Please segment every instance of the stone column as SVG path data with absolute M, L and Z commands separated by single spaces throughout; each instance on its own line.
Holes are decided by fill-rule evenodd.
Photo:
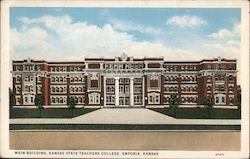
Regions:
M 130 77 L 130 106 L 134 106 L 134 78 L 132 77 Z
M 145 106 L 145 83 L 143 82 L 145 82 L 144 78 L 146 77 L 142 76 L 142 106 Z
M 119 77 L 115 77 L 115 106 L 119 106 Z

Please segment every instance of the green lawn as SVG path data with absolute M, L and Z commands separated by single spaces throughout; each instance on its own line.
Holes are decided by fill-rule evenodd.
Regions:
M 173 125 L 169 124 L 165 125 L 149 125 L 141 124 L 143 125 L 123 124 L 10 124 L 10 130 L 240 130 L 242 126 L 238 125 Z
M 219 108 L 213 109 L 211 111 L 209 116 L 209 114 L 208 110 L 205 108 L 177 108 L 175 113 L 173 109 L 169 108 L 151 108 L 149 109 L 166 115 L 167 115 L 180 119 L 239 119 L 241 118 L 240 111 L 236 109 L 223 109 Z
M 40 110 L 38 109 L 26 109 L 14 108 L 10 110 L 10 118 L 47 118 L 70 118 L 82 115 L 96 110 L 98 109 L 86 108 L 78 108 L 73 110 L 73 117 L 71 110 L 67 108 L 60 108 L 46 109 L 42 109 L 41 113 L 41 117 L 40 114 Z

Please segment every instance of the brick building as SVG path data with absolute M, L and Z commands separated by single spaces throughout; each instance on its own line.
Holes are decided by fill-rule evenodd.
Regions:
M 13 80 L 14 106 L 22 108 L 25 107 L 34 107 L 35 94 L 43 94 L 45 107 L 63 107 L 67 106 L 67 99 L 71 97 L 75 98 L 78 107 L 161 107 L 168 106 L 171 94 L 176 94 L 180 101 L 180 106 L 185 107 L 203 107 L 204 99 L 208 96 L 212 97 L 214 107 L 235 108 L 237 104 L 237 81 L 236 60 L 219 58 L 199 61 L 164 61 L 164 57 L 151 58 L 147 57 L 141 58 L 128 57 L 125 53 L 119 57 L 111 58 L 86 58 L 80 62 L 52 62 L 33 60 L 29 59 L 20 61 L 13 61 Z

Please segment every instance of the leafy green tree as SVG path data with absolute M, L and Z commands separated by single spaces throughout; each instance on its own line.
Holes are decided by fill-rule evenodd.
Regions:
M 9 106 L 10 110 L 13 108 L 14 96 L 13 92 L 11 88 L 9 88 Z
M 73 97 L 69 97 L 67 101 L 68 108 L 71 110 L 71 117 L 73 117 L 73 110 L 75 109 L 76 101 Z
M 14 96 L 13 92 L 11 88 L 9 88 L 9 114 L 11 118 L 12 114 L 14 102 Z
M 177 96 L 178 95 L 173 94 L 171 95 L 170 96 L 170 102 L 169 103 L 171 110 L 174 110 L 174 117 L 176 117 L 176 112 L 180 102 Z
M 44 97 L 41 95 L 36 95 L 35 98 L 35 104 L 38 108 L 39 109 L 40 119 L 42 116 L 42 109 L 44 108 L 43 105 L 44 101 Z
M 205 104 L 208 111 L 208 115 L 210 118 L 212 109 L 213 102 L 213 98 L 211 96 L 207 96 L 204 100 L 204 106 Z

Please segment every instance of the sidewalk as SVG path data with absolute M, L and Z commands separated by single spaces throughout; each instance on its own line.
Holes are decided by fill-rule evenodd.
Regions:
M 240 125 L 242 120 L 236 119 L 237 120 L 229 119 L 176 119 L 172 117 L 150 110 L 144 108 L 130 109 L 126 109 L 120 108 L 122 109 L 115 108 L 117 109 L 101 109 L 70 119 L 54 119 L 49 118 L 43 119 L 39 118 L 25 119 L 21 118 L 17 119 L 10 119 L 10 124 L 163 124 L 184 125 Z

